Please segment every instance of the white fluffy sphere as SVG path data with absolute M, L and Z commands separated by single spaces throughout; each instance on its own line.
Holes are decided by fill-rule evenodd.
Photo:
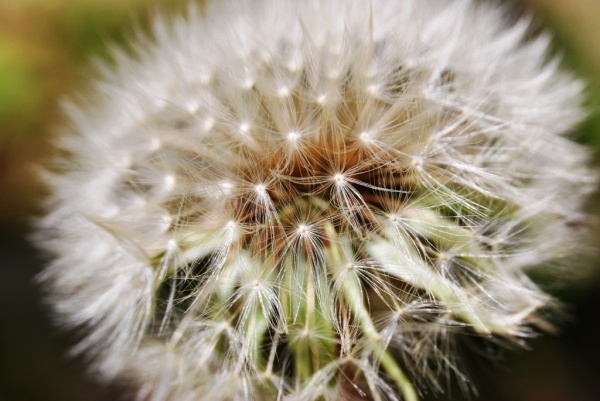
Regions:
M 458 369 L 452 343 L 465 334 L 517 341 L 532 334 L 552 300 L 527 277 L 529 267 L 568 260 L 576 249 L 584 199 L 596 181 L 587 166 L 588 152 L 565 136 L 581 120 L 581 83 L 559 70 L 549 55 L 546 36 L 527 39 L 528 22 L 508 23 L 501 9 L 467 0 L 381 0 L 225 1 L 190 9 L 185 19 L 155 22 L 152 39 L 138 41 L 133 55 L 115 54 L 115 64 L 105 68 L 90 100 L 67 107 L 71 125 L 61 144 L 68 154 L 49 177 L 52 194 L 40 231 L 41 244 L 54 258 L 44 274 L 50 301 L 64 324 L 81 329 L 84 336 L 78 349 L 94 356 L 96 370 L 105 378 L 135 378 L 142 400 L 334 400 L 359 398 L 416 400 L 424 384 L 440 390 L 439 376 Z

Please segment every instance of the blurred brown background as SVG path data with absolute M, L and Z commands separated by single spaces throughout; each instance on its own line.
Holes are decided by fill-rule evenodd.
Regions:
M 0 401 L 103 401 L 132 399 L 126 388 L 100 386 L 84 375 L 84 361 L 64 357 L 71 338 L 52 327 L 48 313 L 40 301 L 40 295 L 33 278 L 43 265 L 42 257 L 27 242 L 31 219 L 37 212 L 43 191 L 35 177 L 34 165 L 42 163 L 48 155 L 51 138 L 61 124 L 60 99 L 84 87 L 90 76 L 92 58 L 107 58 L 109 44 L 125 44 L 137 27 L 143 29 L 154 9 L 180 9 L 185 1 L 135 0 L 0 0 L 0 373 Z M 595 265 L 600 265 L 600 257 L 591 262 L 590 275 L 577 279 L 574 285 L 564 288 L 553 287 L 549 289 L 566 301 L 571 318 L 564 323 L 558 336 L 547 336 L 530 342 L 531 351 L 510 352 L 497 364 L 477 356 L 469 359 L 470 373 L 479 391 L 481 401 L 600 401 L 600 278 Z M 581 129 L 578 139 L 594 146 L 600 155 L 600 0 L 522 0 L 510 2 L 518 12 L 533 12 L 540 27 L 547 27 L 555 33 L 557 52 L 564 55 L 564 64 L 586 77 L 589 83 L 589 108 L 594 114 Z M 449 393 L 431 399 L 464 399 L 454 384 Z M 600 244 L 597 234 L 593 241 Z

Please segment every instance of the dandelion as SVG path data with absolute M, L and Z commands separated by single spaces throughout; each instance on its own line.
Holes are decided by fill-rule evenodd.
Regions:
M 139 40 L 132 55 L 114 52 L 114 65 L 103 68 L 93 96 L 67 106 L 70 127 L 62 142 L 65 157 L 48 176 L 52 192 L 39 234 L 41 244 L 54 258 L 42 277 L 60 322 L 83 333 L 76 351 L 93 356 L 93 367 L 102 378 L 135 381 L 140 400 L 324 400 L 359 399 L 416 401 L 424 389 L 443 391 L 441 384 L 451 374 L 468 383 L 457 362 L 456 344 L 466 337 L 481 336 L 497 342 L 518 344 L 547 325 L 545 318 L 556 303 L 527 277 L 532 267 L 571 263 L 585 217 L 581 206 L 596 180 L 587 166 L 588 152 L 565 137 L 584 116 L 580 107 L 582 84 L 561 70 L 549 55 L 547 35 L 528 39 L 528 21 L 507 22 L 501 8 L 469 1 L 406 0 L 248 1 L 229 0 L 191 8 L 184 19 L 155 21 L 152 39 Z

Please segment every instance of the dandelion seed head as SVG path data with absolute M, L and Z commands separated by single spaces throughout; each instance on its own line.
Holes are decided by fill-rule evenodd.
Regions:
M 373 132 L 369 130 L 367 131 L 362 131 L 359 136 L 361 141 L 366 144 L 371 144 L 369 143 L 373 142 Z
M 46 216 L 40 221 L 39 242 L 54 258 L 41 276 L 60 321 L 85 333 L 76 350 L 93 356 L 95 370 L 107 380 L 122 377 L 138 384 L 140 400 L 329 400 L 361 398 L 416 401 L 422 388 L 441 392 L 451 373 L 466 385 L 468 379 L 461 373 L 455 344 L 477 334 L 497 342 L 520 342 L 544 327 L 545 315 L 556 303 L 529 278 L 528 271 L 538 265 L 571 265 L 585 231 L 584 201 L 598 181 L 588 162 L 588 151 L 566 137 L 584 116 L 580 105 L 583 84 L 549 60 L 547 36 L 527 38 L 527 21 L 507 23 L 502 9 L 470 0 L 273 1 L 213 0 L 201 11 L 192 5 L 184 19 L 155 21 L 152 38 L 137 44 L 135 57 L 119 53 L 113 66 L 106 67 L 95 95 L 86 103 L 68 106 L 69 128 L 61 145 L 69 155 L 49 177 L 52 192 Z
M 257 194 L 261 196 L 265 196 L 267 194 L 266 187 L 264 184 L 258 184 L 254 186 L 254 189 Z
M 250 129 L 250 124 L 247 122 L 242 122 L 239 126 L 239 128 L 240 132 L 244 134 L 248 134 Z
M 423 160 L 420 158 L 416 157 L 412 159 L 410 164 L 411 166 L 412 167 L 417 170 L 421 170 L 423 167 Z
M 374 95 L 378 93 L 380 89 L 378 85 L 376 84 L 369 84 L 366 89 L 369 94 Z
M 283 86 L 278 89 L 278 95 L 281 97 L 285 97 L 289 95 L 290 93 L 290 89 L 287 87 Z
M 174 175 L 170 174 L 169 174 L 164 177 L 164 187 L 166 191 L 170 191 L 174 189 L 176 183 L 176 179 Z
M 291 132 L 287 134 L 287 139 L 291 142 L 296 142 L 299 138 L 300 137 L 299 133 L 295 132 Z

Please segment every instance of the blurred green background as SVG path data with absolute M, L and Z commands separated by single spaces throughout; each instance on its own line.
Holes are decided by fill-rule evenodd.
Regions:
M 0 0 L 0 237 L 0 395 L 0 401 L 103 401 L 132 399 L 131 392 L 124 386 L 102 386 L 84 374 L 85 361 L 65 357 L 71 337 L 52 327 L 49 313 L 42 304 L 33 278 L 43 265 L 43 259 L 28 242 L 32 217 L 39 213 L 39 202 L 45 192 L 35 177 L 35 165 L 43 164 L 49 155 L 51 139 L 61 124 L 60 100 L 89 83 L 92 58 L 107 58 L 110 44 L 124 44 L 134 35 L 135 27 L 143 30 L 155 9 L 175 10 L 182 7 L 185 1 L 135 0 Z M 470 373 L 483 401 L 600 401 L 600 283 L 598 272 L 599 257 L 591 257 L 589 274 L 578 278 L 570 287 L 550 289 L 566 302 L 570 316 L 557 336 L 546 336 L 529 342 L 531 350 L 508 351 L 498 364 L 478 356 L 468 359 Z M 594 115 L 579 130 L 578 139 L 595 147 L 596 154 L 600 154 L 600 0 L 522 0 L 511 2 L 517 13 L 532 12 L 538 24 L 554 32 L 558 54 L 564 55 L 564 63 L 589 81 L 589 108 Z M 449 393 L 431 399 L 464 399 L 457 386 L 453 385 Z M 592 241 L 598 245 L 600 236 L 597 232 Z M 598 197 L 590 207 L 598 210 Z

